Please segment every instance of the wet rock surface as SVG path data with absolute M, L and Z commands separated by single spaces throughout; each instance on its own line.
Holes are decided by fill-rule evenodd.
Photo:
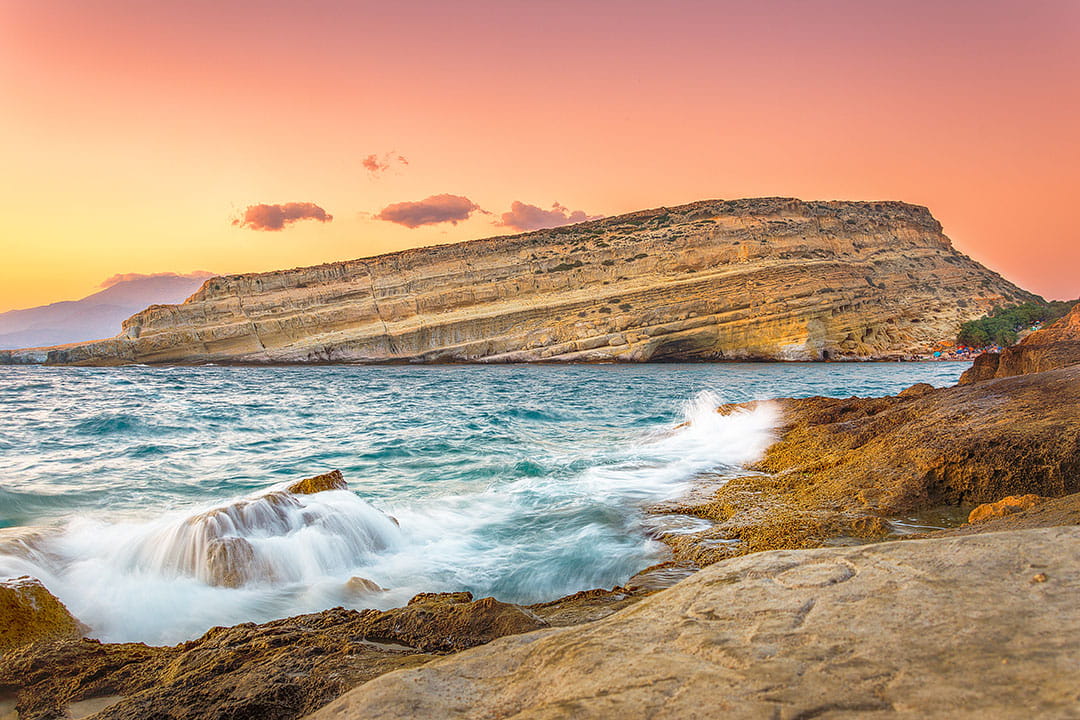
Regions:
M 1021 508 L 1014 512 L 984 519 L 980 522 L 923 534 L 919 537 L 946 537 L 1024 529 L 1042 528 L 1072 525 L 1080 525 L 1080 492 L 1057 498 L 1044 498 L 1027 508 Z
M 940 505 L 996 502 L 1005 496 L 1029 494 L 1056 497 L 1080 490 L 1080 364 L 1061 369 L 882 398 L 814 398 L 777 401 L 785 419 L 779 438 L 752 469 L 759 473 L 730 480 L 709 499 L 661 505 L 655 510 L 702 516 L 714 522 L 712 529 L 692 535 L 666 535 L 661 539 L 672 547 L 677 560 L 702 566 L 729 557 L 771 549 L 815 547 L 830 543 L 856 543 L 884 539 L 893 533 L 887 518 Z
M 0 581 L 0 653 L 32 643 L 60 639 L 80 638 L 87 629 L 74 618 L 61 601 L 51 595 L 38 580 L 28 577 L 21 577 Z
M 348 490 L 348 485 L 341 471 L 336 469 L 329 472 L 316 476 L 298 481 L 288 486 L 287 491 L 293 494 L 311 494 L 331 490 Z
M 103 644 L 93 640 L 42 642 L 0 656 L 0 687 L 15 691 L 22 720 L 60 718 L 68 704 L 117 695 L 121 698 L 95 716 L 101 720 L 131 720 L 153 718 L 289 719 L 309 713 L 347 690 L 382 673 L 427 662 L 435 652 L 449 652 L 479 645 L 501 636 L 547 627 L 548 623 L 528 609 L 486 598 L 474 601 L 469 593 L 433 593 L 416 596 L 406 607 L 388 611 L 335 609 L 257 625 L 250 623 L 209 630 L 203 637 L 174 647 L 152 647 L 141 644 Z
M 1030 509 L 1048 499 L 1034 494 L 1027 494 L 1018 496 L 1008 496 L 994 503 L 986 503 L 978 506 L 972 510 L 968 517 L 968 524 L 974 524 L 984 522 Z
M 1075 612 L 1075 598 L 1080 589 L 1080 528 L 1055 528 L 919 541 L 882 543 L 858 547 L 762 553 L 718 563 L 612 617 L 584 626 L 508 637 L 417 669 L 388 674 L 359 687 L 313 715 L 313 720 L 359 720 L 363 718 L 736 718 L 975 717 L 1017 718 L 1073 716 L 1080 701 L 1075 669 L 1080 665 L 1080 614 Z

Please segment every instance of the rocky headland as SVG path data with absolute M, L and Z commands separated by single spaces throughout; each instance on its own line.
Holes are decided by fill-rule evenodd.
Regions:
M 308 268 L 212 278 L 182 305 L 155 305 L 127 319 L 118 337 L 92 343 L 0 353 L 0 362 L 102 365 L 131 363 L 532 362 L 879 359 L 915 356 L 996 305 L 1035 298 L 955 249 L 927 208 L 896 202 L 805 202 L 781 197 L 730 201 L 709 201 L 645 211 L 548 230 L 407 251 Z

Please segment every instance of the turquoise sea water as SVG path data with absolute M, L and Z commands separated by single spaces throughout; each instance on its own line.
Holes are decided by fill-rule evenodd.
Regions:
M 30 574 L 38 577 L 103 639 L 172 642 L 198 635 L 213 625 L 263 620 L 339 605 L 390 607 L 418 591 L 463 590 L 521 603 L 548 600 L 582 589 L 615 585 L 664 557 L 664 547 L 650 538 L 641 505 L 681 494 L 697 477 L 730 473 L 767 447 L 777 418 L 766 410 L 726 418 L 711 412 L 717 403 L 787 396 L 892 394 L 916 382 L 951 385 L 967 365 L 955 363 L 785 364 L 386 367 L 0 368 L 0 528 L 0 576 Z M 251 544 L 262 573 L 239 588 L 212 586 L 202 565 L 216 537 L 241 537 Z M 352 490 L 303 497 L 284 510 L 272 509 L 263 497 L 273 486 L 335 468 L 343 470 Z M 367 577 L 390 591 L 370 598 L 347 595 L 342 585 L 351 576 Z M 204 513 L 218 506 L 230 512 L 207 519 Z

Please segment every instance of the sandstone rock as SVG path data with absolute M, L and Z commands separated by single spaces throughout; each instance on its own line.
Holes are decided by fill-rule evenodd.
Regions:
M 0 653 L 35 642 L 81 637 L 88 630 L 72 616 L 65 606 L 36 579 L 25 576 L 0 581 Z
M 253 547 L 246 539 L 237 537 L 214 538 L 209 541 L 206 556 L 206 575 L 210 585 L 232 588 L 239 588 L 255 577 L 255 553 Z
M 345 589 L 348 594 L 355 597 L 361 597 L 384 592 L 386 590 L 374 582 L 364 577 L 352 577 L 345 583 Z
M 298 481 L 288 486 L 287 491 L 294 494 L 312 494 L 329 490 L 348 490 L 348 485 L 340 470 L 335 470 L 313 477 Z
M 921 395 L 934 391 L 934 386 L 928 383 L 917 383 L 901 391 L 898 395 L 901 397 L 907 397 Z
M 214 628 L 199 639 L 173 647 L 150 647 L 140 644 L 104 644 L 86 640 L 37 645 L 0 657 L 0 687 L 17 689 L 18 709 L 22 720 L 45 720 L 64 716 L 63 709 L 72 703 L 119 695 L 119 700 L 94 716 L 96 720 L 145 720 L 153 717 L 174 720 L 292 720 L 313 711 L 350 688 L 389 670 L 417 666 L 432 658 L 413 649 L 367 642 L 359 625 L 359 613 L 339 609 L 256 625 L 248 623 L 229 628 Z
M 309 268 L 213 278 L 184 304 L 153 306 L 127 320 L 116 339 L 46 350 L 46 362 L 61 364 L 101 364 L 173 362 L 520 362 L 762 359 L 803 360 L 900 357 L 921 352 L 996 305 L 1035 298 L 955 250 L 927 209 L 897 202 L 805 202 L 781 197 L 748 200 L 699 202 L 518 235 L 412 250 Z M 41 354 L 8 354 L 7 362 L 28 362 Z
M 978 506 L 972 510 L 968 517 L 968 523 L 974 524 L 983 522 L 1029 509 L 1048 499 L 1034 494 L 1027 494 L 1020 496 L 1008 496 L 996 502 L 983 504 Z
M 471 594 L 467 593 L 423 593 L 412 598 L 407 606 L 382 612 L 370 610 L 362 612 L 364 633 L 367 638 L 378 641 L 399 643 L 417 648 L 426 652 L 442 652 L 455 651 L 485 643 L 497 637 L 539 629 L 547 625 L 536 614 L 522 607 L 500 602 L 490 597 L 473 601 Z
M 927 538 L 957 536 L 1025 529 L 1056 527 L 1068 525 L 1080 525 L 1080 493 L 1074 493 L 1058 498 L 1044 498 L 1029 508 L 992 518 L 973 524 L 965 524 L 958 527 L 927 533 L 917 537 Z
M 629 609 L 589 625 L 517 635 L 413 669 L 386 674 L 354 690 L 313 715 L 312 720 L 359 720 L 369 718 L 659 718 L 822 718 L 1071 717 L 1077 709 L 1076 667 L 1080 666 L 1080 617 L 1074 600 L 1080 588 L 1080 528 L 1057 528 L 843 548 L 762 553 L 714 565 L 672 588 L 645 599 Z M 1031 582 L 1037 572 L 1046 576 L 1045 582 Z
M 576 625 L 601 619 L 635 603 L 654 588 L 641 588 L 637 590 L 617 587 L 611 590 L 597 589 L 582 591 L 553 601 L 527 606 L 530 611 L 550 626 L 565 626 Z
M 965 384 L 991 379 L 1040 372 L 1080 363 L 1080 303 L 1066 315 L 1048 327 L 1030 334 L 1016 345 L 999 353 L 985 353 L 977 357 L 971 368 L 963 373 L 959 382 Z
M 123 696 L 95 717 L 99 720 L 142 720 L 146 718 L 288 720 L 307 714 L 352 687 L 382 673 L 427 662 L 432 657 L 421 650 L 444 652 L 472 647 L 508 633 L 527 632 L 547 625 L 528 609 L 485 598 L 474 602 L 468 593 L 433 593 L 416 596 L 407 607 L 387 611 L 335 609 L 257 625 L 251 623 L 209 630 L 202 638 L 173 647 L 150 647 L 140 644 L 102 644 L 95 641 L 62 642 L 31 647 L 0 657 L 0 688 L 18 688 L 19 709 L 25 719 L 58 717 L 69 703 L 113 695 Z
M 771 549 L 813 547 L 826 543 L 878 538 L 888 530 L 882 519 L 941 505 L 992 502 L 1004 496 L 1031 493 L 1054 497 L 1080 491 L 1080 428 L 1076 408 L 1080 406 L 1080 364 L 1056 370 L 934 390 L 923 394 L 878 398 L 814 398 L 778 401 L 785 417 L 780 439 L 767 450 L 763 460 L 752 468 L 760 473 L 731 480 L 707 500 L 668 504 L 661 511 L 699 515 L 714 521 L 712 529 L 693 535 L 663 537 L 679 561 L 703 566 L 727 557 Z

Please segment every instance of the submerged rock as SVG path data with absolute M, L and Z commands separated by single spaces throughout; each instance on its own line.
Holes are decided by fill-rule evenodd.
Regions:
M 351 577 L 345 584 L 345 590 L 347 594 L 356 597 L 362 597 L 368 595 L 386 592 L 386 590 L 373 581 L 362 577 Z
M 1074 601 L 1080 586 L 1080 528 L 1057 528 L 953 538 L 802 551 L 767 552 L 719 563 L 625 611 L 586 626 L 512 636 L 419 668 L 382 676 L 354 690 L 313 715 L 311 720 L 353 720 L 405 718 L 662 718 L 975 717 L 1016 718 L 1072 716 L 1077 707 L 1076 667 L 1080 667 L 1080 617 Z
M 29 644 L 38 642 L 81 637 L 88 629 L 73 617 L 61 601 L 54 596 L 37 580 L 27 576 L 0 581 L 0 653 Z
M 237 588 L 254 579 L 256 563 L 254 548 L 246 539 L 238 537 L 224 537 L 210 540 L 206 554 L 206 572 L 209 584 L 222 587 Z
M 339 471 L 329 473 L 295 483 L 288 489 L 278 489 L 238 499 L 190 516 L 169 521 L 127 548 L 135 563 L 165 574 L 179 574 L 196 578 L 212 586 L 238 588 L 253 582 L 289 582 L 302 580 L 302 568 L 318 564 L 329 576 L 347 570 L 355 558 L 384 550 L 401 536 L 395 520 L 352 494 L 318 497 L 319 492 L 347 487 Z M 330 531 L 313 536 L 305 543 L 272 543 L 270 539 L 291 536 L 314 525 Z

